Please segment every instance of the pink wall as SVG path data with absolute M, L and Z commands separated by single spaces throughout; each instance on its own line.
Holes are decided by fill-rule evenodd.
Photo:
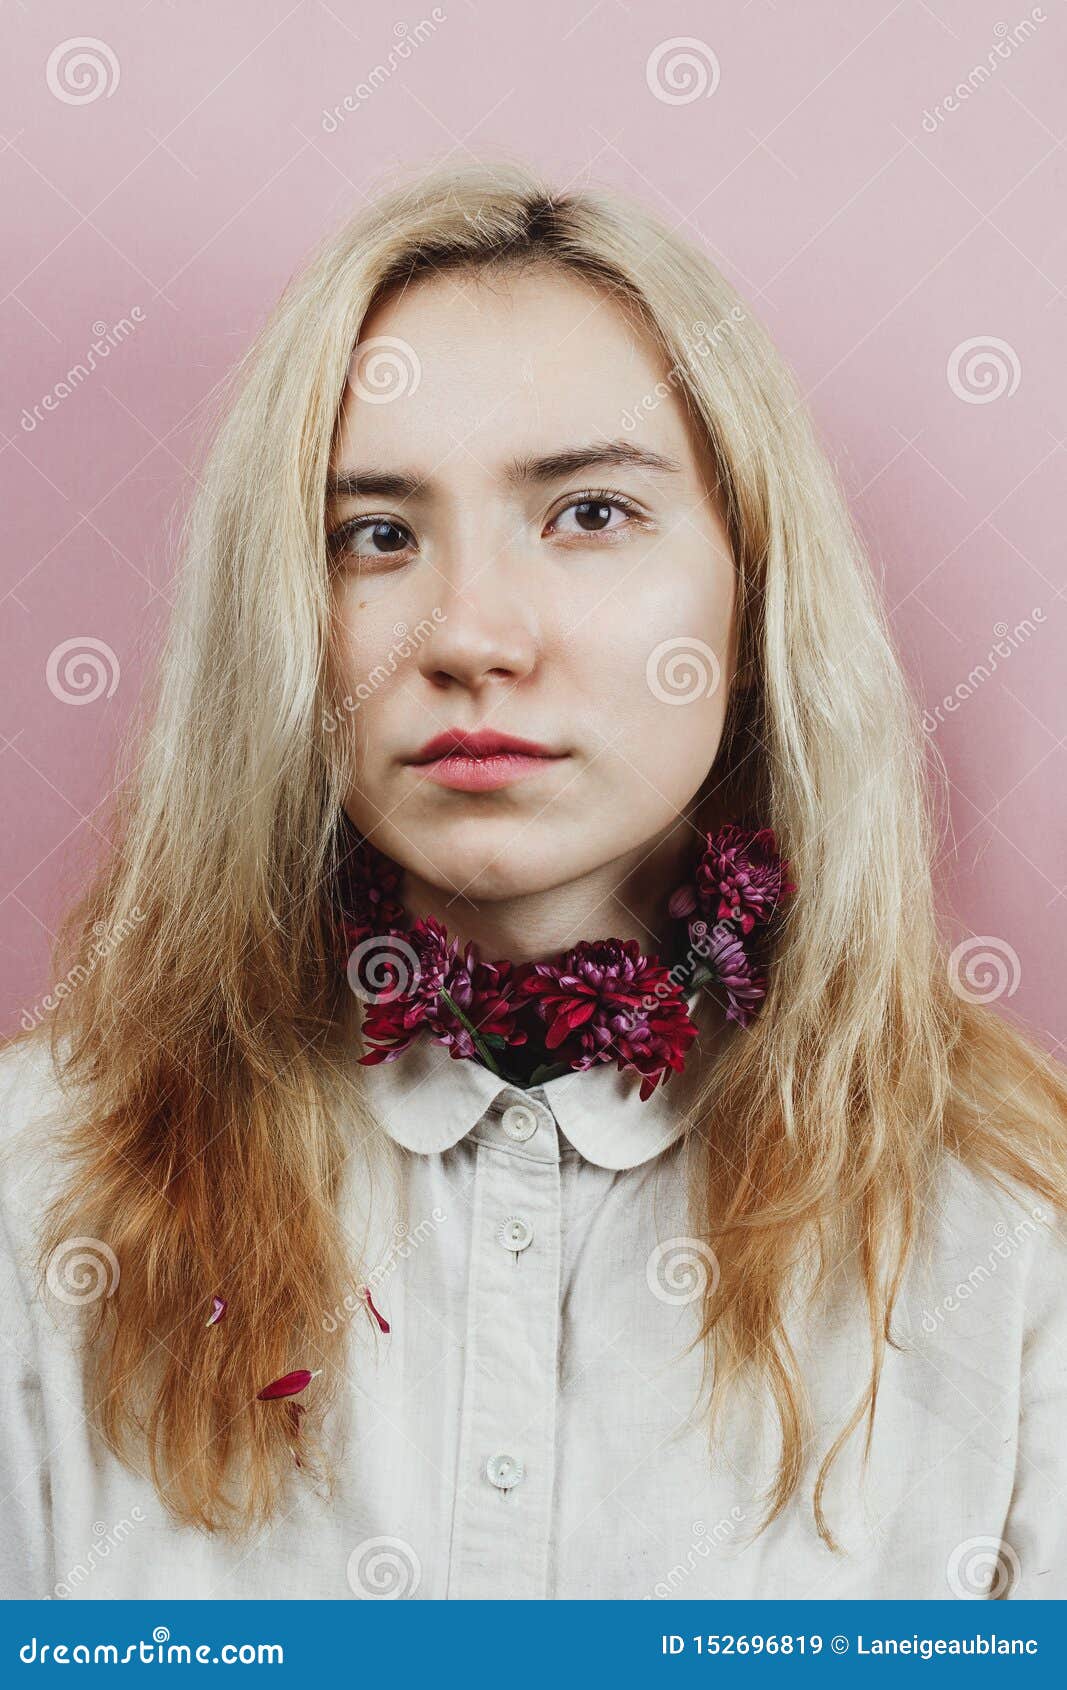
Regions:
M 4 7 L 2 323 L 6 356 L 0 460 L 7 531 L 2 619 L 4 835 L 1 1026 L 13 1028 L 44 992 L 49 936 L 73 874 L 97 842 L 114 750 L 167 611 L 172 558 L 167 530 L 213 390 L 309 247 L 397 163 L 503 150 L 530 157 L 562 184 L 592 177 L 630 189 L 702 242 L 767 323 L 799 374 L 869 541 L 899 644 L 951 779 L 951 829 L 940 874 L 953 935 L 984 938 L 1003 968 L 988 991 L 1052 1047 L 1065 1037 L 1064 485 L 1067 196 L 1063 75 L 1067 22 L 1060 0 L 1032 8 L 996 0 L 809 0 L 809 4 L 508 5 L 460 0 L 409 9 L 277 0 L 93 5 Z M 102 333 L 108 357 L 66 397 L 56 387 Z M 61 648 L 92 643 L 100 680 L 78 673 Z M 695 58 L 690 83 L 671 76 L 681 37 Z M 1007 629 L 991 674 L 967 682 Z M 405 60 L 391 51 L 400 37 L 426 24 Z M 988 348 L 969 375 L 965 342 Z

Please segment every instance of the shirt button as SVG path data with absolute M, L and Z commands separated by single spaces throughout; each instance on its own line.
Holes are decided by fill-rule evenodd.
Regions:
M 486 1462 L 485 1473 L 490 1482 L 501 1491 L 507 1491 L 523 1479 L 524 1471 L 523 1463 L 518 1458 L 502 1453 L 490 1457 Z
M 501 1126 L 506 1136 L 517 1142 L 525 1142 L 535 1133 L 538 1123 L 538 1115 L 530 1105 L 520 1103 L 508 1106 L 501 1117 Z
M 512 1216 L 504 1222 L 497 1235 L 502 1246 L 510 1251 L 518 1252 L 524 1250 L 532 1243 L 534 1234 L 532 1228 L 522 1217 Z

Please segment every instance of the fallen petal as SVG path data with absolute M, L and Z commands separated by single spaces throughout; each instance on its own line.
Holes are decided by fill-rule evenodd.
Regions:
M 380 1313 L 376 1308 L 373 1302 L 369 1288 L 364 1287 L 363 1294 L 370 1310 L 380 1329 L 384 1333 L 389 1333 L 390 1329 L 390 1324 Z
M 257 1400 L 272 1400 L 294 1396 L 304 1390 L 315 1374 L 306 1369 L 298 1369 L 281 1376 L 273 1381 L 257 1393 Z

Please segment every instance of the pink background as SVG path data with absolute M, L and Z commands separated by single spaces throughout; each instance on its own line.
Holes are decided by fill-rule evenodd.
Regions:
M 49 938 L 79 868 L 99 845 L 115 747 L 169 609 L 172 525 L 214 389 L 310 247 L 399 164 L 505 151 L 531 158 L 561 186 L 592 178 L 628 188 L 702 243 L 766 323 L 798 373 L 872 553 L 904 662 L 936 724 L 932 736 L 949 769 L 951 816 L 938 876 L 953 939 L 980 936 L 1011 964 L 999 1007 L 1057 1047 L 1065 1028 L 1064 484 L 1067 197 L 1063 86 L 1067 23 L 1060 0 L 1046 0 L 1032 33 L 950 112 L 944 99 L 1031 10 L 1012 0 L 860 0 L 849 5 L 542 3 L 533 8 L 459 0 L 408 9 L 275 0 L 21 7 L 4 7 L 1 310 L 6 358 L 0 448 L 6 535 L 2 621 L 4 833 L 0 1027 L 13 1028 L 46 991 Z M 55 648 L 89 638 L 107 646 L 104 691 L 74 704 L 48 678 Z M 710 91 L 677 103 L 650 88 L 646 68 L 659 46 L 691 36 Z M 1011 393 L 954 391 L 947 365 L 964 341 L 992 338 Z M 104 42 L 97 98 L 72 100 L 61 67 L 46 73 L 54 48 L 86 34 Z M 136 309 L 144 319 L 69 396 L 42 406 L 99 333 Z M 940 723 L 934 709 L 1024 617 L 1030 630 Z M 376 65 L 391 68 L 357 111 L 342 108 Z M 432 23 L 405 61 L 389 54 L 400 32 Z

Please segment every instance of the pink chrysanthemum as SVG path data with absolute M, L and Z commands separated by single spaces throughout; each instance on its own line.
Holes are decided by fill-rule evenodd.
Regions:
M 724 925 L 709 929 L 702 920 L 690 924 L 690 933 L 694 946 L 707 963 L 729 1002 L 725 1017 L 743 1028 L 749 1024 L 766 995 L 766 980 L 762 971 L 746 953 L 741 938 Z
M 726 1018 L 745 1028 L 766 996 L 767 935 L 781 904 L 796 891 L 776 850 L 774 830 L 728 825 L 709 835 L 691 881 L 677 889 L 667 904 L 670 916 L 686 925 L 690 951 L 670 972 L 665 962 L 643 956 L 635 940 L 585 942 L 552 961 L 514 966 L 508 961 L 482 962 L 472 942 L 463 949 L 432 916 L 411 924 L 399 896 L 402 876 L 398 866 L 363 839 L 344 865 L 340 924 L 352 989 L 367 1000 L 362 1030 L 370 1048 L 359 1060 L 369 1065 L 397 1058 L 423 1029 L 456 1057 L 474 1059 L 525 1086 L 526 1076 L 614 1061 L 620 1069 L 640 1072 L 642 1099 L 682 1066 L 696 1031 L 685 1004 L 686 981 L 710 978 L 727 998 Z M 509 1072 L 508 1052 L 526 1047 Z
M 708 838 L 708 847 L 698 867 L 695 886 L 696 903 L 714 921 L 732 920 L 746 936 L 756 925 L 768 922 L 781 902 L 796 890 L 787 878 L 788 865 L 777 854 L 774 830 L 767 828 L 753 831 L 727 825 Z M 679 907 L 677 895 L 671 904 L 671 913 L 677 915 L 691 913 Z
M 531 998 L 546 1027 L 545 1046 L 558 1060 L 580 1070 L 601 1062 L 615 1061 L 620 1070 L 633 1068 L 642 1074 L 640 1097 L 646 1099 L 661 1079 L 684 1066 L 684 1055 L 697 1030 L 689 1015 L 682 993 L 664 966 L 641 955 L 636 940 L 609 940 L 578 944 L 557 963 L 537 963 L 520 983 L 519 990 Z
M 369 1005 L 363 1023 L 364 1037 L 376 1047 L 358 1059 L 365 1065 L 396 1059 L 424 1026 L 437 1041 L 446 1045 L 454 1058 L 477 1057 L 481 1054 L 466 1020 L 479 1038 L 499 1038 L 512 1045 L 523 1044 L 527 1035 L 516 1026 L 517 1006 L 513 993 L 510 963 L 481 963 L 472 942 L 462 952 L 435 917 L 417 919 L 407 938 L 419 962 L 418 979 L 409 992 Z

